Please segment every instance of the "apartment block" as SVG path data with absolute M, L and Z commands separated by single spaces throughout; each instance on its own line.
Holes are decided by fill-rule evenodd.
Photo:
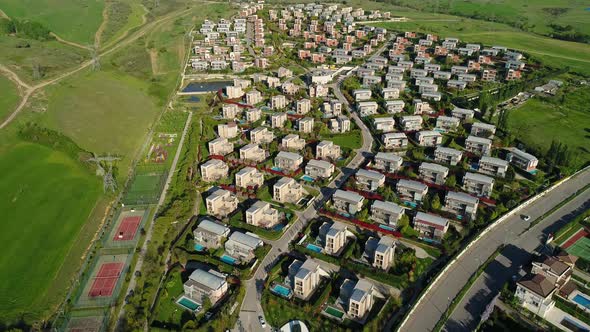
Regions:
M 462 151 L 451 148 L 445 147 L 439 147 L 436 148 L 434 155 L 435 156 L 434 160 L 439 163 L 445 163 L 453 166 L 457 165 L 460 161 L 462 157 Z
M 240 132 L 238 125 L 234 122 L 229 122 L 231 123 L 224 124 L 220 124 L 217 126 L 218 136 L 224 138 L 228 138 L 226 139 L 237 137 Z
M 391 173 L 395 172 L 401 167 L 403 162 L 403 158 L 393 153 L 382 152 L 378 152 L 374 157 L 374 161 L 372 167 L 386 172 Z
M 215 249 L 220 247 L 224 239 L 228 237 L 230 233 L 230 229 L 224 225 L 210 219 L 203 219 L 198 225 L 196 229 L 193 232 L 194 239 L 195 243 L 201 245 L 206 248 Z
M 466 218 L 472 221 L 475 217 L 477 212 L 477 208 L 479 203 L 479 199 L 468 194 L 460 192 L 455 192 L 449 191 L 445 198 L 445 202 L 443 208 L 444 211 L 447 211 Z
M 297 114 L 303 115 L 308 113 L 311 109 L 311 101 L 308 99 L 301 99 L 296 102 L 296 110 Z
M 492 145 L 492 141 L 489 139 L 470 135 L 465 141 L 465 147 L 466 151 L 479 155 L 489 155 L 491 151 Z
M 264 182 L 264 175 L 260 171 L 253 167 L 245 167 L 236 173 L 235 176 L 236 187 L 241 188 L 257 188 L 262 186 Z
M 478 172 L 490 175 L 497 177 L 505 177 L 507 170 L 508 170 L 509 162 L 499 158 L 492 157 L 486 156 L 482 156 L 479 161 L 478 166 Z
M 402 207 L 392 202 L 375 200 L 371 206 L 371 213 L 370 217 L 373 221 L 389 225 L 395 227 L 400 218 L 403 216 L 405 209 Z
M 326 161 L 313 159 L 306 164 L 305 169 L 305 174 L 313 178 L 327 178 L 331 177 L 335 170 L 334 165 Z
M 238 203 L 238 199 L 234 194 L 229 191 L 222 189 L 216 188 L 206 199 L 206 205 L 208 214 L 219 217 L 226 217 L 237 209 Z
M 294 171 L 298 169 L 301 165 L 303 161 L 303 157 L 296 153 L 288 152 L 284 151 L 280 151 L 277 155 L 274 160 L 274 165 L 279 168 L 283 170 Z
M 255 250 L 260 247 L 264 245 L 263 241 L 256 235 L 252 233 L 243 233 L 238 231 L 234 231 L 229 238 L 225 243 L 225 252 L 230 256 L 236 259 L 240 262 L 245 263 L 251 262 L 255 257 Z
M 428 186 L 420 182 L 411 180 L 401 179 L 396 185 L 396 189 L 398 194 L 402 200 L 413 201 L 421 201 L 423 197 L 427 194 L 428 190 Z
M 331 141 L 321 141 L 316 147 L 316 158 L 319 159 L 329 159 L 336 160 L 341 157 L 341 151 L 340 146 L 339 146 L 335 144 Z
M 281 145 L 284 149 L 298 150 L 298 151 L 303 149 L 305 147 L 306 143 L 305 139 L 299 137 L 299 135 L 295 134 L 289 134 L 282 138 Z
M 246 121 L 251 123 L 260 120 L 262 116 L 262 112 L 261 110 L 256 108 L 253 108 L 245 111 Z
M 380 294 L 372 283 L 364 279 L 360 279 L 356 283 L 348 278 L 341 286 L 340 294 L 340 298 L 347 304 L 346 313 L 350 319 L 360 321 L 364 320 L 370 312 L 375 302 L 375 295 L 384 296 Z
M 297 122 L 297 124 L 299 132 L 304 133 L 312 133 L 314 129 L 314 119 L 310 117 L 305 117 L 307 118 L 299 119 Z
M 271 106 L 270 104 L 271 109 L 276 110 L 282 109 L 286 107 L 287 105 L 287 100 L 285 96 L 283 95 L 276 95 L 271 97 Z
M 183 290 L 185 296 L 202 305 L 204 304 L 206 300 L 209 300 L 211 304 L 215 304 L 228 292 L 228 285 L 223 274 L 213 270 L 206 271 L 201 269 L 195 269 L 190 275 L 187 281 L 183 285 Z
M 229 171 L 229 167 L 222 161 L 217 159 L 211 159 L 201 165 L 200 170 L 201 168 L 201 177 L 203 181 L 208 182 L 215 182 L 227 177 Z
M 382 135 L 382 140 L 385 148 L 388 149 L 404 149 L 407 147 L 408 143 L 408 139 L 405 133 L 387 133 Z
M 449 225 L 448 219 L 438 216 L 422 212 L 418 212 L 414 218 L 413 223 L 414 224 L 413 228 L 420 233 L 420 237 L 427 238 L 439 242 L 441 241 L 448 229 Z
M 245 219 L 246 223 L 258 227 L 267 228 L 271 228 L 275 226 L 280 222 L 279 211 L 271 207 L 270 203 L 258 200 L 247 209 L 245 215 Z
M 519 168 L 528 172 L 535 170 L 538 164 L 538 159 L 531 154 L 525 152 L 516 148 L 510 148 L 507 156 L 507 160 L 515 166 Z
M 494 125 L 481 122 L 477 122 L 472 124 L 471 131 L 470 130 L 471 135 L 485 138 L 489 138 L 493 136 L 495 134 L 496 128 Z
M 459 127 L 460 123 L 460 119 L 455 117 L 441 116 L 440 115 L 437 119 L 436 124 L 436 128 L 440 130 L 449 131 L 453 131 L 457 129 Z
M 286 122 L 287 122 L 287 114 L 285 113 L 275 113 L 270 116 L 271 127 L 274 128 L 282 128 L 284 127 Z
M 263 149 L 262 150 L 258 144 L 249 144 L 240 148 L 239 152 L 240 158 L 241 160 L 246 161 L 250 161 L 258 163 L 264 161 L 266 158 L 266 153 Z
M 256 90 L 252 90 L 246 93 L 246 103 L 250 105 L 255 105 L 263 101 L 262 96 L 262 95 L 260 91 Z
M 400 121 L 403 130 L 406 131 L 417 131 L 421 129 L 422 127 L 423 120 L 421 116 L 418 116 L 414 115 L 412 116 L 403 116 L 401 119 L 401 123 Z
M 357 103 L 357 112 L 358 110 L 360 117 L 364 117 L 377 114 L 378 108 L 378 106 L 377 102 L 371 101 L 363 101 Z
M 395 119 L 392 117 L 380 117 L 378 118 L 374 118 L 373 121 L 374 126 L 376 130 L 381 131 L 384 133 L 386 133 L 395 131 Z
M 224 104 L 222 108 L 222 117 L 225 119 L 233 120 L 234 119 L 240 114 L 240 110 L 238 106 L 234 104 Z
M 489 197 L 492 193 L 493 188 L 494 184 L 494 179 L 490 177 L 476 173 L 471 173 L 467 172 L 463 179 L 463 189 L 467 192 L 474 195 L 478 196 L 482 196 Z
M 333 205 L 336 210 L 353 215 L 360 211 L 362 207 L 364 201 L 364 197 L 360 195 L 355 192 L 337 189 L 332 198 Z
M 437 164 L 432 163 L 422 162 L 419 167 L 419 175 L 421 179 L 427 182 L 442 185 L 444 184 L 447 176 L 448 176 L 449 170 L 447 167 Z
M 417 141 L 419 145 L 427 147 L 433 147 L 442 144 L 442 141 L 443 137 L 441 133 L 437 131 L 431 130 L 429 131 L 420 131 L 416 133 L 416 141 Z
M 293 178 L 283 177 L 275 183 L 273 187 L 273 199 L 278 202 L 285 203 L 296 203 L 307 194 L 306 190 L 296 181 Z
M 464 121 L 469 121 L 473 119 L 474 117 L 475 111 L 470 109 L 466 109 L 455 107 L 451 112 L 452 116 L 460 119 Z
M 383 270 L 388 271 L 394 262 L 394 257 L 396 245 L 395 239 L 385 236 L 378 239 L 371 237 L 366 241 L 365 246 L 364 255 L 367 259 L 371 263 L 373 267 Z
M 393 114 L 400 113 L 404 111 L 405 103 L 401 100 L 389 100 L 385 102 L 385 106 L 387 113 Z
M 209 154 L 212 155 L 219 155 L 224 156 L 232 152 L 233 152 L 234 146 L 232 142 L 229 142 L 227 138 L 220 137 L 213 140 L 208 143 L 209 150 Z
M 307 258 L 304 263 L 296 259 L 288 266 L 289 273 L 288 274 L 292 289 L 295 296 L 303 300 L 308 300 L 316 290 L 320 284 L 322 279 L 328 277 L 328 273 L 322 269 L 316 261 L 310 258 Z
M 256 144 L 268 144 L 274 141 L 275 137 L 273 132 L 269 130 L 265 127 L 259 127 L 252 129 L 250 132 L 250 139 L 251 143 Z
M 324 253 L 331 255 L 339 255 L 344 248 L 347 242 L 348 238 L 352 236 L 352 233 L 348 230 L 346 225 L 336 221 L 331 222 L 333 223 L 324 222 L 320 227 L 319 231 L 319 235 L 324 245 Z

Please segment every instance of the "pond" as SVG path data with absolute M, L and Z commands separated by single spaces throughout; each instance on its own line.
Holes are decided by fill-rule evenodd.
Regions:
M 230 81 L 215 81 L 213 82 L 192 82 L 187 85 L 181 92 L 214 92 L 234 83 Z

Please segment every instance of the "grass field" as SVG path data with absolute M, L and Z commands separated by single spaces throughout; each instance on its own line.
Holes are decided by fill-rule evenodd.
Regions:
M 569 148 L 574 150 L 573 160 L 579 167 L 590 160 L 590 112 L 587 107 L 587 103 L 590 98 L 590 87 L 584 87 L 567 94 L 563 103 L 558 96 L 549 102 L 536 99 L 531 99 L 519 108 L 510 111 L 509 126 L 519 139 L 523 140 L 526 144 L 543 151 L 547 150 L 553 140 L 566 144 Z
M 590 45 L 586 44 L 563 41 L 524 32 L 503 24 L 468 19 L 447 15 L 437 15 L 433 20 L 413 20 L 406 22 L 392 22 L 376 23 L 371 25 L 383 27 L 396 31 L 413 31 L 438 34 L 442 37 L 457 37 L 467 42 L 478 42 L 487 45 L 500 45 L 527 52 L 551 66 L 562 67 L 568 66 L 573 70 L 590 76 Z
M 0 316 L 2 322 L 14 322 L 22 313 L 26 313 L 25 318 L 38 319 L 49 306 L 59 303 L 63 298 L 52 298 L 48 299 L 44 296 L 61 266 L 76 237 L 86 221 L 102 191 L 101 185 L 95 176 L 64 154 L 39 145 L 19 142 L 11 142 L 10 146 L 0 146 L 0 171 L 3 179 L 0 183 L 0 206 L 3 221 L 0 225 L 0 240 L 3 245 L 3 253 L 0 257 L 0 292 L 5 300 L 0 301 Z M 47 304 L 42 300 L 53 301 Z
M 19 93 L 16 86 L 8 79 L 0 75 L 0 91 L 2 91 L 2 96 L 0 99 L 0 121 L 10 114 L 14 109 L 20 98 Z
M 102 11 L 104 7 L 104 1 L 98 0 L 78 0 L 74 1 L 68 0 L 2 0 L 0 3 L 0 8 L 11 18 L 25 19 L 40 22 L 63 39 L 91 46 L 94 42 L 94 35 L 102 21 Z
M 145 11 L 139 1 L 131 0 L 123 0 L 119 1 L 115 1 L 107 3 L 107 19 L 105 28 L 101 35 L 101 47 L 108 46 L 112 42 L 116 40 L 125 34 L 125 32 L 142 24 Z

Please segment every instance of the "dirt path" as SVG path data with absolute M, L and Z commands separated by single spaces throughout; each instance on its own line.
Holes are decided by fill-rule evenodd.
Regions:
M 157 50 L 151 48 L 149 52 L 151 65 L 153 75 L 157 75 L 159 74 L 158 61 L 158 55 Z
M 0 18 L 6 18 L 10 20 L 10 18 L 1 8 L 0 10 Z
M 92 48 L 88 46 L 86 46 L 70 41 L 64 39 L 60 37 L 56 34 L 54 32 L 50 32 L 50 36 L 51 35 L 56 38 L 57 41 L 71 46 L 88 50 L 92 50 Z
M 132 27 L 124 32 L 122 35 L 111 41 L 106 45 L 104 47 L 105 49 L 110 47 L 114 44 L 127 37 L 131 29 L 135 28 L 136 27 Z M 145 6 L 141 5 L 142 9 L 144 10 L 144 14 L 142 16 L 142 23 L 139 25 L 141 26 L 146 24 L 147 20 L 147 15 L 149 12 Z
M 0 71 L 4 72 L 5 76 L 12 81 L 17 85 L 19 89 L 26 90 L 31 89 L 31 86 L 26 83 L 27 82 L 22 81 L 18 75 L 14 72 L 4 65 L 0 64 Z
M 101 42 L 102 35 L 105 29 L 108 22 L 108 9 L 110 5 L 109 1 L 105 1 L 105 6 L 102 12 L 102 22 L 95 34 L 95 40 L 94 45 L 95 49 L 99 49 Z

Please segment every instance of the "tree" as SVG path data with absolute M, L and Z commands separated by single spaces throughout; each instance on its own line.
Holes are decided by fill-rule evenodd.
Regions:
M 505 177 L 507 181 L 511 182 L 514 181 L 515 177 L 515 172 L 513 168 L 514 167 L 509 166 L 506 173 Z
M 441 206 L 441 203 L 440 198 L 438 194 L 434 194 L 434 197 L 432 198 L 431 205 L 432 209 L 436 210 L 440 210 Z
M 456 185 L 456 176 L 454 175 L 450 175 L 447 179 L 445 183 L 447 187 L 454 188 Z

